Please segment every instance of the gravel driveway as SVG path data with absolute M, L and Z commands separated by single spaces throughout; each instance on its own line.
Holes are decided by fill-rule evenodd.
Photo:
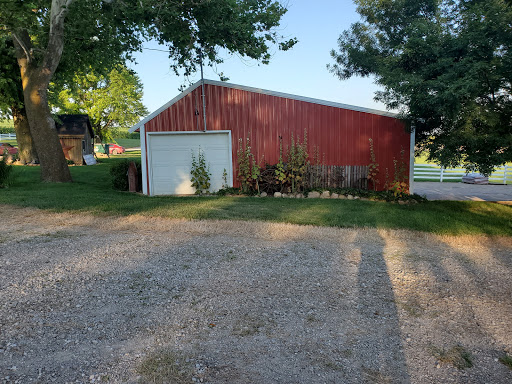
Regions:
M 512 350 L 512 238 L 446 237 L 405 231 L 336 229 L 265 223 L 166 220 L 140 217 L 100 218 L 87 215 L 51 214 L 42 211 L 1 206 L 3 220 L 0 224 L 0 383 L 126 383 L 149 382 L 151 373 L 162 382 L 257 383 L 512 383 L 512 371 L 498 360 Z M 163 376 L 164 363 L 177 364 L 176 381 Z
M 473 201 L 490 201 L 512 203 L 512 185 L 498 185 L 494 184 L 484 185 L 466 184 L 461 182 L 457 183 L 453 182 L 414 182 L 413 188 L 413 192 L 430 200 L 451 200 L 462 201 L 466 200 Z

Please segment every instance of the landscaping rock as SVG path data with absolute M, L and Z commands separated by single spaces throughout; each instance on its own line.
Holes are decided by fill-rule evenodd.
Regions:
M 407 203 L 407 202 L 403 200 L 400 200 L 399 199 L 398 204 L 402 205 L 406 205 Z
M 262 197 L 266 197 L 269 195 L 265 192 L 263 192 L 259 195 Z
M 282 195 L 280 192 L 275 192 L 274 195 L 275 198 L 279 198 L 283 196 Z
M 335 193 L 332 193 L 330 197 L 332 199 L 338 199 L 339 197 L 339 195 Z
M 347 199 L 350 200 L 354 200 L 354 196 L 349 194 L 348 196 L 347 194 Z
M 348 198 L 344 195 L 339 195 L 339 199 L 345 199 Z
M 354 199 L 354 200 L 358 200 L 361 198 L 359 196 L 355 196 Z
M 285 193 L 282 193 L 281 197 L 286 198 L 284 197 L 288 197 L 289 196 Z
M 324 191 L 320 196 L 320 198 L 325 199 L 331 198 L 330 197 L 330 192 L 328 191 Z
M 300 193 L 296 195 L 296 198 L 300 199 L 304 198 L 304 195 L 301 193 Z
M 318 198 L 320 197 L 320 193 L 316 191 L 311 191 L 313 192 L 309 192 L 308 197 L 309 198 Z

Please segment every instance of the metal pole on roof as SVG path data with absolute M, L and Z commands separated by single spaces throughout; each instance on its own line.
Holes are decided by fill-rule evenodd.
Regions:
M 204 132 L 208 131 L 207 130 L 206 113 L 205 90 L 205 86 L 203 68 L 203 57 L 202 50 L 201 48 L 199 52 L 200 60 L 201 77 L 202 87 L 202 100 L 203 114 L 204 128 Z

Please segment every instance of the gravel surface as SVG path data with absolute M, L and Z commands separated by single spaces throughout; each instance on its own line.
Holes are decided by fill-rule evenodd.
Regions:
M 498 360 L 512 351 L 510 324 L 512 317 L 512 238 L 448 237 L 404 231 L 336 229 L 266 223 L 164 220 L 137 216 L 121 218 L 49 213 L 37 210 L 1 206 L 0 231 L 0 383 L 142 383 L 150 381 L 140 367 L 152 358 L 162 362 L 164 356 L 176 356 L 184 382 L 235 383 L 512 383 L 512 371 Z M 458 369 L 444 352 L 463 351 L 473 367 Z M 165 376 L 159 382 L 174 382 Z

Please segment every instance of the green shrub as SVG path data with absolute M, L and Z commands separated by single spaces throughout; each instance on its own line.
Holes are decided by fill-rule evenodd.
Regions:
M 138 176 L 138 190 L 142 189 L 142 176 L 141 165 L 140 160 L 124 159 L 117 162 L 111 166 L 110 173 L 112 180 L 112 185 L 114 189 L 124 191 L 128 191 L 129 187 L 128 180 L 128 172 L 129 166 L 132 161 L 134 162 L 137 168 Z
M 241 194 L 241 190 L 238 188 L 229 187 L 225 188 L 218 190 L 215 194 L 219 196 L 234 195 L 239 195 Z
M 4 188 L 9 186 L 12 185 L 13 179 L 13 166 L 6 163 L 6 162 L 2 157 L 2 160 L 0 160 L 0 188 Z

